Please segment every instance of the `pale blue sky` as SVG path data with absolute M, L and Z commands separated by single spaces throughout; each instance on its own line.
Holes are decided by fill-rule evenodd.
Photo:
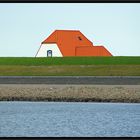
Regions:
M 92 41 L 94 45 L 103 45 L 115 56 L 140 56 L 140 3 L 135 4 L 135 3 L 101 3 L 39 3 L 16 3 L 11 3 L 6 4 L 2 3 L 0 5 L 0 57 L 5 56 L 20 56 L 34 57 L 39 47 L 41 42 L 51 34 L 54 30 L 59 29 L 73 29 L 80 30 L 86 37 Z

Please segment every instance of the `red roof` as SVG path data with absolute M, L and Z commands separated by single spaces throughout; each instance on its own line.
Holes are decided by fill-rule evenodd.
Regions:
M 57 44 L 63 56 L 112 56 L 112 54 L 102 46 L 94 46 L 92 42 L 85 37 L 79 30 L 55 30 L 49 37 L 42 42 L 42 44 L 55 43 Z

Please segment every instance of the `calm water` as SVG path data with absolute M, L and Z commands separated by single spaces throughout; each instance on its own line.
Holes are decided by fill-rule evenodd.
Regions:
M 11 136 L 27 136 L 32 137 L 36 136 L 40 137 L 49 136 L 61 137 L 65 136 L 74 137 L 80 136 L 84 137 L 109 136 L 129 136 L 131 137 L 140 136 L 140 104 L 134 104 L 112 103 L 77 103 L 55 102 L 0 102 L 0 137 Z

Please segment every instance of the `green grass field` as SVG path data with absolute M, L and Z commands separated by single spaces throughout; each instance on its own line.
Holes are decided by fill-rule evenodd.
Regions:
M 73 57 L 53 58 L 43 58 L 23 57 L 0 57 L 0 76 L 140 76 L 140 57 Z
M 131 65 L 140 65 L 140 57 L 66 57 L 60 58 L 62 57 L 47 58 L 43 58 L 25 57 L 0 57 L 0 65 L 16 65 L 33 66 L 39 66 L 56 65 Z

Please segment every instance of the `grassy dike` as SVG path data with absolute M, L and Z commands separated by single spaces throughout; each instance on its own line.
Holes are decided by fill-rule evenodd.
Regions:
M 128 65 L 90 65 L 67 65 L 55 66 L 57 65 L 49 66 L 11 66 L 4 65 L 0 66 L 0 76 L 140 76 L 140 65 L 132 65 L 134 66 Z
M 43 58 L 23 57 L 0 57 L 0 76 L 140 76 L 140 57 L 73 57 L 53 58 Z
M 14 65 L 35 66 L 39 66 L 60 65 L 58 66 L 63 65 L 140 65 L 140 56 L 115 56 L 111 57 L 60 57 L 44 58 L 26 57 L 0 57 L 0 65 Z
M 140 76 L 140 57 L 75 57 L 53 58 L 45 58 L 11 57 L 0 57 L 0 76 Z M 39 85 L 32 85 L 34 84 L 28 85 L 8 85 L 0 84 L 0 101 L 58 101 L 93 102 L 123 102 L 140 103 L 140 85 L 131 85 L 127 86 L 121 85 L 120 86 L 114 85 L 101 85 L 97 86 L 93 85 Z

